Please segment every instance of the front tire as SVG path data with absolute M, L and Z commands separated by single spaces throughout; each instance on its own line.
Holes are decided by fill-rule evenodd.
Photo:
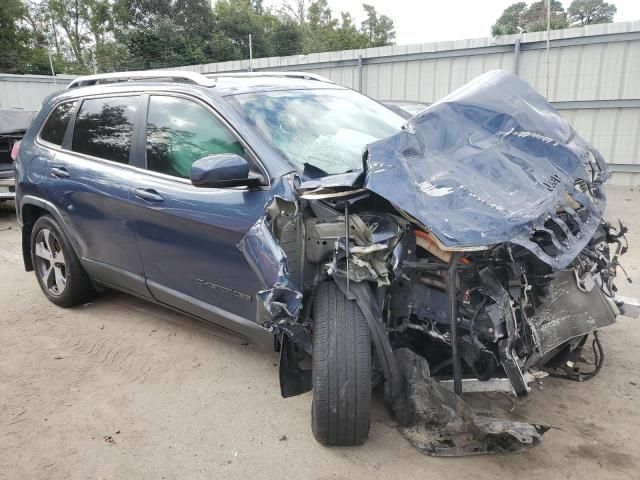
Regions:
M 371 397 L 371 349 L 369 328 L 366 319 L 356 302 L 348 300 L 334 282 L 324 282 L 319 285 L 314 301 L 313 312 L 313 347 L 312 368 L 313 390 L 312 413 L 312 428 L 314 436 L 319 443 L 330 446 L 351 446 L 363 443 L 368 435 L 370 423 Z
M 73 250 L 68 239 L 53 217 L 49 215 L 45 215 L 37 219 L 33 227 L 31 235 L 31 250 L 32 262 L 38 282 L 43 292 L 51 302 L 63 307 L 70 307 L 86 302 L 94 296 L 95 292 L 89 279 Z

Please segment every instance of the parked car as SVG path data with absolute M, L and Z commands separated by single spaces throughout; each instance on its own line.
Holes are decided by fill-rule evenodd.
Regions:
M 602 347 L 595 331 L 613 323 L 618 313 L 614 282 L 619 257 L 624 251 L 624 229 L 604 222 L 606 166 L 600 154 L 580 137 L 554 109 L 523 80 L 502 71 L 487 73 L 408 120 L 368 97 L 313 75 L 300 73 L 209 75 L 173 71 L 109 74 L 77 78 L 67 90 L 48 97 L 18 148 L 16 194 L 25 268 L 33 271 L 46 298 L 66 308 L 88 301 L 100 286 L 116 289 L 214 323 L 280 352 L 280 380 L 283 397 L 312 390 L 312 429 L 317 441 L 327 445 L 356 445 L 366 440 L 369 431 L 372 387 L 382 382 L 394 414 L 405 424 L 415 415 L 404 412 L 421 387 L 414 379 L 437 380 L 457 392 L 503 388 L 524 396 L 546 368 L 575 380 L 587 379 L 602 368 Z M 596 366 L 590 373 L 577 369 L 588 335 L 595 334 Z M 511 429 L 508 433 L 527 444 L 532 439 Z M 311 356 L 312 370 L 301 367 L 303 357 Z
M 14 168 L 12 154 L 14 146 L 23 136 L 34 116 L 36 112 L 18 109 L 0 108 L 0 202 L 7 200 L 12 200 L 15 196 L 14 173 Z

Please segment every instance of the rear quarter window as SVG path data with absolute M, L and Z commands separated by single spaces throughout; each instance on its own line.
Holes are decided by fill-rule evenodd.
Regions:
M 64 136 L 76 102 L 66 102 L 55 107 L 44 124 L 40 133 L 40 138 L 43 140 L 56 145 L 61 146 L 63 142 Z
M 135 119 L 139 97 L 135 96 L 109 97 L 84 100 L 78 112 L 75 123 L 72 146 L 73 151 L 116 162 L 128 164 Z

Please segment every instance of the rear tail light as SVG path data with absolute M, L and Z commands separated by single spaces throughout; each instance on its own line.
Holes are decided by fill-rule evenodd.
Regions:
M 11 153 L 11 157 L 14 162 L 16 161 L 19 153 L 20 147 L 20 141 L 16 141 L 13 145 Z

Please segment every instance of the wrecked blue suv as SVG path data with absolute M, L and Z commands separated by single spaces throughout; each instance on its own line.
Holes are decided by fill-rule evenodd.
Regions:
M 285 397 L 313 390 L 312 427 L 316 439 L 326 445 L 355 445 L 368 436 L 372 387 L 384 383 L 385 398 L 406 437 L 425 453 L 448 455 L 508 449 L 538 442 L 544 427 L 477 416 L 455 394 L 471 391 L 503 390 L 524 396 L 532 383 L 549 373 L 579 380 L 595 375 L 602 366 L 602 348 L 596 330 L 614 322 L 619 312 L 614 283 L 619 256 L 624 252 L 624 228 L 603 222 L 605 162 L 540 95 L 519 78 L 498 70 L 484 75 L 409 119 L 362 95 L 313 75 L 298 73 L 207 75 L 175 71 L 109 74 L 77 78 L 64 91 L 49 97 L 20 145 L 16 166 L 17 213 L 22 229 L 24 262 L 51 301 L 66 308 L 87 301 L 99 286 L 117 289 L 214 323 L 280 352 L 280 389 Z M 578 367 L 586 346 L 594 350 L 595 366 L 590 372 Z M 417 436 L 417 425 L 436 431 L 437 435 Z

